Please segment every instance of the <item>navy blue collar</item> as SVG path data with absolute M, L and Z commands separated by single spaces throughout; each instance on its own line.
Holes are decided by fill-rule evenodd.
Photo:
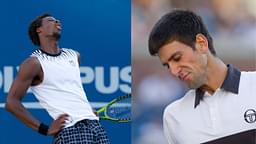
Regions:
M 231 65 L 227 65 L 228 68 L 227 75 L 221 87 L 221 89 L 223 89 L 227 91 L 231 92 L 235 94 L 238 94 L 240 80 L 241 72 L 237 69 Z M 200 103 L 200 102 L 203 98 L 205 92 L 199 88 L 195 90 L 197 91 L 196 92 L 194 108 L 196 108 Z

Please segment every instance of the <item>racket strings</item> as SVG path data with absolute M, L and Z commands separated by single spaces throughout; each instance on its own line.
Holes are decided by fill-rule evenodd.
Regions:
M 112 107 L 108 109 L 107 114 L 109 116 L 113 118 L 124 120 L 129 120 L 131 116 L 131 111 L 129 107 L 121 107 L 123 108 L 117 107 L 119 108 L 115 107 Z
M 109 107 L 108 108 L 106 112 L 107 112 L 106 114 L 110 117 L 117 119 L 124 120 L 130 120 L 131 118 L 131 98 L 126 98 L 124 99 L 119 101 L 113 104 Z

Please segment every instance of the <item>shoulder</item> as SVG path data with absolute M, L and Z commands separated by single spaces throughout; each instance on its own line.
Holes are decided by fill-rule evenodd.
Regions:
M 256 71 L 243 71 L 242 70 L 241 75 L 243 78 L 249 78 L 247 79 L 254 78 L 255 80 L 256 76 Z
M 252 89 L 256 89 L 256 71 L 250 71 L 248 72 L 242 71 L 241 74 L 239 87 L 239 91 L 241 90 Z
M 41 65 L 37 57 L 32 57 L 34 56 L 30 57 L 24 60 L 21 64 L 19 70 L 19 74 L 24 75 L 22 76 L 26 76 L 28 75 L 32 77 L 40 73 L 41 71 Z
M 248 83 L 253 83 L 251 82 L 255 83 L 256 81 L 256 71 L 251 71 L 247 72 L 243 71 L 242 70 L 241 75 L 240 81 Z
M 33 56 L 29 57 L 22 62 L 20 66 L 28 66 L 33 67 L 36 66 L 34 67 L 40 66 L 40 63 L 37 57 Z
M 61 48 L 62 51 L 67 52 L 74 54 L 80 53 L 75 50 L 70 48 Z
M 189 90 L 183 97 L 175 101 L 167 106 L 164 111 L 164 118 L 171 117 L 173 118 L 183 112 L 187 110 L 187 109 L 191 109 L 194 108 L 195 92 L 195 90 Z
M 76 57 L 79 64 L 80 66 L 80 53 L 78 51 L 68 48 L 62 48 L 62 52 L 63 51 L 66 53 L 68 53 Z

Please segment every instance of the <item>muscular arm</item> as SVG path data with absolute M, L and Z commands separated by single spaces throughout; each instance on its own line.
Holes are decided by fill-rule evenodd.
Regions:
M 25 95 L 34 78 L 39 75 L 41 68 L 39 61 L 36 58 L 33 57 L 26 59 L 21 65 L 18 73 L 17 76 L 13 82 L 9 91 L 7 98 L 5 108 L 14 115 L 20 120 L 28 126 L 35 130 L 37 130 L 40 124 L 40 122 L 32 116 L 30 112 L 22 105 L 21 101 L 22 99 Z
M 41 66 L 37 58 L 33 57 L 30 57 L 21 64 L 19 71 L 16 78 L 13 82 L 9 91 L 7 98 L 5 108 L 25 124 L 37 132 L 41 122 L 34 117 L 32 115 L 22 104 L 21 102 L 23 97 L 25 96 L 28 89 L 31 85 L 35 85 L 39 84 L 42 80 L 43 75 L 42 72 Z M 49 135 L 53 135 L 57 133 L 60 129 L 64 127 L 65 123 L 65 119 L 66 121 L 68 116 L 67 114 L 62 114 L 64 115 L 60 115 L 56 120 L 55 119 L 49 128 L 48 133 Z

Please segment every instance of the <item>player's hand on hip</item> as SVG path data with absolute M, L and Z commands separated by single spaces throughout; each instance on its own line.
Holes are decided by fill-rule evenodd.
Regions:
M 61 114 L 63 115 L 60 115 L 57 119 L 53 121 L 48 130 L 48 135 L 55 135 L 57 133 L 65 126 L 65 123 L 68 119 L 70 117 L 66 114 Z

